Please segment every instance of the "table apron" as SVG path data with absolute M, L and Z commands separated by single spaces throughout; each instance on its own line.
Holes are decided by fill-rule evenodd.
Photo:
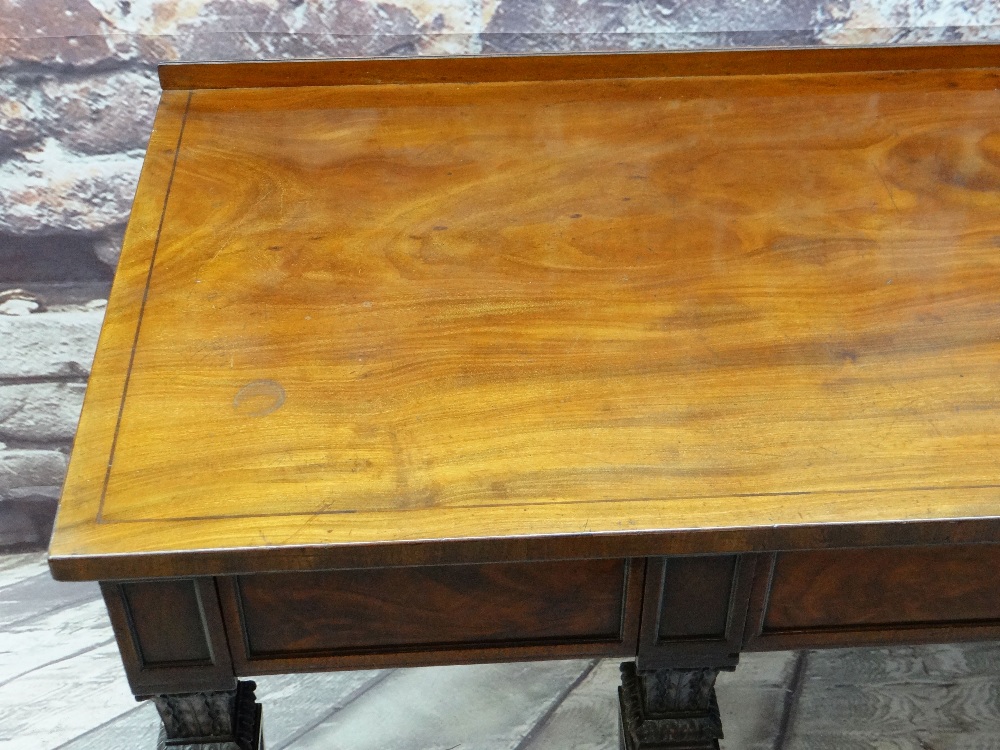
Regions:
M 952 641 L 1000 638 L 1000 544 L 611 559 L 568 560 L 250 574 L 235 576 L 102 582 L 102 588 L 130 682 L 136 695 L 206 690 L 232 690 L 239 675 L 569 658 L 635 657 L 644 669 L 736 666 L 741 651 Z

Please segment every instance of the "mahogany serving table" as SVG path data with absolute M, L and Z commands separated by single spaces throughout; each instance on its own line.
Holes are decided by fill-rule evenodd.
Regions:
M 735 668 L 741 651 L 1000 638 L 1000 47 L 946 47 L 174 65 L 161 68 L 163 92 L 97 354 L 51 549 L 51 569 L 59 579 L 100 580 L 134 693 L 156 700 L 168 744 L 259 749 L 260 709 L 244 676 L 266 673 L 570 657 L 623 656 L 622 742 L 632 748 L 717 748 L 721 727 L 713 686 L 718 670 Z

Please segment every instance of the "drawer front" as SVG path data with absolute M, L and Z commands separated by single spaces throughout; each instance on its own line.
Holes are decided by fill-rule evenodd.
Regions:
M 241 632 L 236 658 L 249 672 L 282 671 L 290 666 L 323 668 L 456 663 L 475 661 L 634 653 L 641 594 L 641 566 L 626 560 L 614 559 L 297 572 L 239 576 L 222 581 L 224 611 L 232 632 Z
M 752 648 L 775 648 L 912 641 L 961 640 L 967 638 L 996 637 L 1000 629 L 1000 545 L 964 545 L 908 548 L 790 552 L 776 554 L 767 575 L 756 577 L 754 599 L 757 604 L 757 629 L 747 644 Z

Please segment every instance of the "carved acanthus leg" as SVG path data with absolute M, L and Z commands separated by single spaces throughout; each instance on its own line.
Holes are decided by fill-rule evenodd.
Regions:
M 619 690 L 622 727 L 622 743 L 624 750 L 719 750 L 719 739 L 723 738 L 722 725 L 714 686 L 720 668 L 637 670 L 633 661 L 621 664 L 622 684 Z
M 159 743 L 161 748 L 201 750 L 264 750 L 261 725 L 261 706 L 256 701 L 254 692 L 256 685 L 251 681 L 239 681 L 236 690 L 162 695 L 152 697 L 163 723 Z

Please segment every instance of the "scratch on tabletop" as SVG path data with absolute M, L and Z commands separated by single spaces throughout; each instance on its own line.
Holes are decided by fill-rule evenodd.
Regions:
M 289 535 L 277 545 L 282 546 L 286 545 L 304 529 L 310 525 L 313 521 L 329 510 L 336 500 L 329 500 L 324 503 L 300 525 L 295 528 Z
M 899 209 L 894 199 L 893 193 L 881 172 L 877 167 L 873 167 L 874 170 L 887 194 L 894 209 L 898 212 Z

